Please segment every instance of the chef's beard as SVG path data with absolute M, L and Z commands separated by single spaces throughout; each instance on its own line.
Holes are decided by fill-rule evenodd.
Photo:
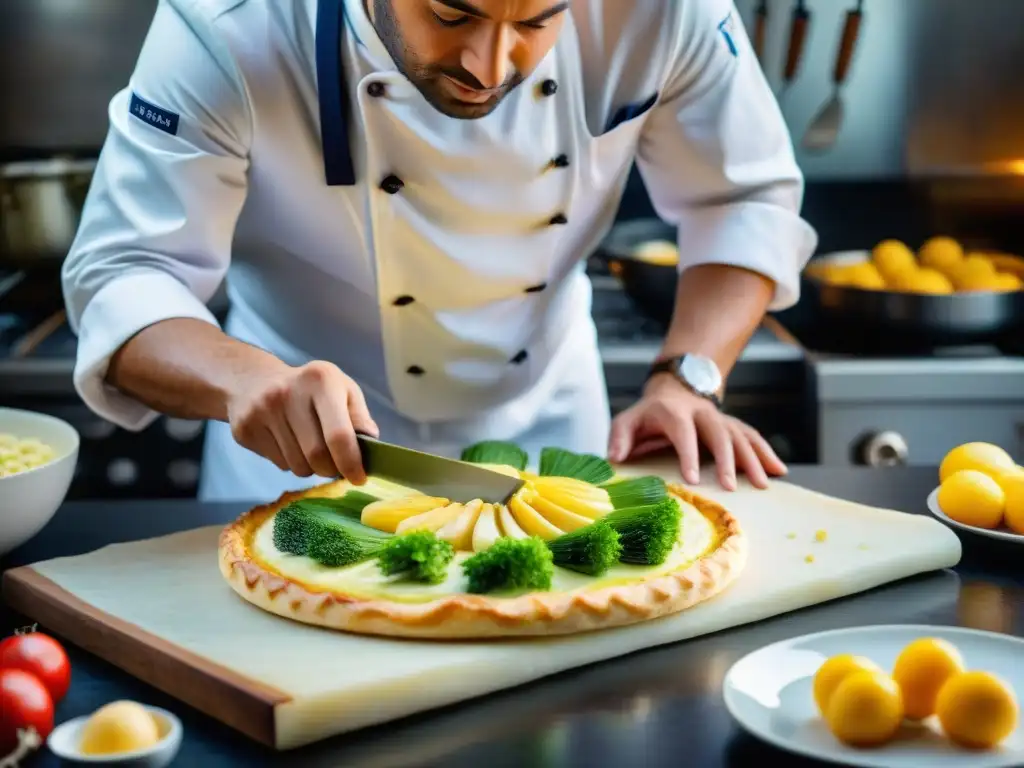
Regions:
M 507 94 L 523 82 L 524 78 L 518 71 L 514 71 L 502 85 L 487 101 L 480 103 L 469 103 L 455 99 L 444 89 L 443 80 L 446 75 L 468 88 L 485 90 L 484 86 L 469 72 L 460 66 L 421 63 L 412 49 L 405 44 L 391 6 L 391 0 L 373 0 L 372 23 L 386 49 L 400 71 L 420 92 L 432 106 L 446 116 L 458 119 L 476 119 L 484 117 L 494 111 Z M 371 1 L 364 0 L 364 5 Z

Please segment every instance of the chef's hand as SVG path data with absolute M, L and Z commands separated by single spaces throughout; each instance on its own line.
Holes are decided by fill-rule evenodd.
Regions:
M 379 429 L 371 417 L 362 392 L 356 383 L 335 366 L 327 362 L 315 361 L 299 367 L 282 364 L 268 371 L 243 377 L 246 382 L 228 396 L 228 419 L 235 441 L 270 460 L 280 468 L 302 477 L 316 475 L 332 478 L 341 476 L 357 485 L 365 484 L 366 477 L 356 436 L 357 431 L 378 438 Z
M 711 402 L 693 393 L 672 377 L 659 375 L 649 381 L 640 400 L 613 420 L 609 444 L 609 459 L 617 464 L 672 446 L 678 454 L 682 475 L 687 484 L 699 483 L 699 441 L 707 447 L 715 459 L 719 482 L 726 490 L 735 490 L 737 467 L 744 472 L 755 487 L 764 488 L 768 485 L 767 474 L 784 475 L 788 470 L 764 438 L 755 430 L 739 420 L 721 413 Z

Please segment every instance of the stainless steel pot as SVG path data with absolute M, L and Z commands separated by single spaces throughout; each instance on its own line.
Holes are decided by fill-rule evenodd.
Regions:
M 80 214 L 95 167 L 95 160 L 48 159 L 15 163 L 0 167 L 0 255 L 0 259 L 16 263 L 55 259 L 62 260 L 71 246 L 78 226 Z

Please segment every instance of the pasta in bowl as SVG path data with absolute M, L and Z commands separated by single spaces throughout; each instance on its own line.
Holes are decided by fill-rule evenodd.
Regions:
M 48 523 L 67 495 L 77 462 L 80 440 L 78 433 L 70 424 L 58 418 L 44 414 L 20 409 L 0 408 L 0 555 L 4 555 L 31 539 Z

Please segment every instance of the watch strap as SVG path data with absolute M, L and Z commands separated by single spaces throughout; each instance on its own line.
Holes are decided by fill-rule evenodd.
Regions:
M 722 405 L 721 400 L 717 393 L 706 393 L 696 390 L 680 373 L 680 368 L 685 355 L 668 358 L 660 358 L 655 360 L 650 367 L 645 379 L 645 383 L 658 374 L 666 373 L 672 376 L 693 393 L 712 402 L 719 409 Z

